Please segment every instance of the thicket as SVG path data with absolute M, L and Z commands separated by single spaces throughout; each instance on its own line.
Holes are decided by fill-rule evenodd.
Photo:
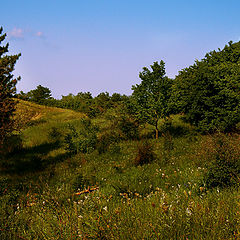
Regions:
M 196 61 L 195 64 L 182 70 L 176 78 L 174 86 L 174 95 L 173 102 L 178 111 L 184 113 L 184 119 L 189 122 L 202 132 L 228 131 L 234 131 L 240 120 L 240 50 L 240 42 L 234 43 L 230 42 L 222 50 L 214 51 L 206 54 L 205 58 L 200 61 Z
M 49 88 L 38 85 L 37 88 L 26 93 L 22 91 L 14 96 L 16 97 L 25 100 L 48 106 L 61 108 L 70 109 L 87 114 L 89 117 L 94 118 L 106 113 L 107 109 L 114 108 L 124 103 L 129 98 L 125 95 L 122 95 L 118 93 L 113 93 L 111 97 L 108 92 L 102 92 L 95 97 L 94 98 L 90 92 L 80 92 L 75 95 L 70 93 L 70 94 L 61 97 L 61 99 L 56 99 L 51 96 L 51 91 Z

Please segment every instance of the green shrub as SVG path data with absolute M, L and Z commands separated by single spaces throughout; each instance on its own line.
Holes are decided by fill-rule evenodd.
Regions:
M 220 187 L 226 187 L 238 184 L 240 179 L 240 145 L 239 147 L 240 137 L 237 135 L 226 135 L 219 133 L 208 140 L 206 144 L 207 152 L 207 156 L 206 157 L 208 162 L 207 165 L 207 171 L 205 175 L 205 180 L 207 188 Z
M 90 121 L 86 120 L 82 120 L 81 122 L 83 126 L 84 127 L 80 130 L 82 131 L 77 131 L 75 127 L 71 125 L 68 126 L 69 131 L 67 135 L 65 136 L 64 141 L 65 145 L 65 149 L 71 153 L 75 154 L 78 153 L 89 153 L 93 151 L 96 149 L 97 139 L 97 134 L 96 136 L 97 129 L 96 127 L 92 125 Z
M 14 152 L 16 152 L 22 149 L 23 147 L 23 143 L 21 135 L 15 134 L 14 135 L 8 136 L 5 140 L 3 147 L 2 154 L 3 152 L 2 157 L 5 155 L 10 154 Z
M 50 141 L 56 142 L 60 141 L 60 140 L 62 136 L 62 134 L 57 127 L 53 127 L 49 130 L 48 135 L 48 139 L 49 137 Z
M 114 130 L 108 129 L 104 131 L 98 136 L 98 139 L 96 147 L 99 153 L 99 154 L 104 153 L 109 150 L 109 148 L 111 145 L 119 142 L 121 138 L 121 132 Z
M 124 116 L 122 116 L 118 121 L 117 126 L 122 133 L 125 140 L 131 140 L 138 139 L 139 137 L 139 132 L 138 125 L 135 121 L 128 117 Z

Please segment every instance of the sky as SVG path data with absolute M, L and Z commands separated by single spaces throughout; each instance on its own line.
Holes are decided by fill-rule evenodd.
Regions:
M 153 62 L 163 60 L 165 64 L 167 76 L 174 78 L 180 70 L 193 64 L 196 59 L 201 60 L 207 52 L 224 47 L 231 39 L 234 43 L 240 40 L 240 19 L 239 15 L 240 5 L 240 0 L 142 0 L 13 0 L 9 1 L 1 1 L 0 25 L 7 34 L 6 40 L 9 44 L 9 54 L 21 53 L 21 57 L 16 64 L 14 75 L 22 77 L 17 86 L 17 90 L 26 92 L 35 88 L 39 85 L 50 88 L 54 97 L 60 99 L 62 95 L 75 94 L 90 91 L 94 97 L 101 92 L 118 93 L 130 95 L 132 85 L 140 83 L 139 74 L 143 67 L 149 67 Z

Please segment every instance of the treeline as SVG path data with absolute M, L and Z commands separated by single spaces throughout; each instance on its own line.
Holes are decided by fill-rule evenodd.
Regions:
M 95 117 L 105 113 L 108 109 L 113 108 L 122 104 L 130 98 L 128 96 L 119 94 L 120 93 L 114 93 L 111 95 L 107 92 L 102 92 L 95 97 L 94 98 L 90 92 L 80 92 L 76 95 L 72 94 L 73 93 L 61 97 L 61 99 L 56 99 L 51 96 L 51 91 L 49 88 L 39 85 L 35 89 L 25 93 L 22 90 L 19 94 L 15 94 L 17 98 L 29 101 L 48 106 L 70 109 L 77 111 L 82 112 L 86 114 L 90 117 Z
M 236 43 L 229 42 L 222 50 L 214 51 L 207 53 L 205 57 L 200 61 L 197 60 L 193 65 L 180 71 L 178 75 L 173 79 L 168 78 L 165 74 L 165 63 L 162 61 L 158 62 L 154 62 L 150 69 L 144 67 L 142 72 L 139 73 L 140 83 L 132 87 L 133 92 L 131 96 L 122 95 L 118 93 L 114 93 L 111 97 L 107 92 L 101 93 L 96 97 L 92 97 L 90 92 L 83 93 L 81 92 L 76 95 L 71 94 L 64 96 L 59 100 L 52 98 L 50 89 L 39 85 L 36 89 L 26 93 L 21 92 L 16 96 L 19 98 L 50 106 L 54 106 L 62 108 L 67 108 L 86 113 L 90 117 L 95 117 L 106 112 L 108 108 L 113 108 L 119 106 L 123 106 L 127 114 L 138 123 L 148 123 L 154 126 L 156 130 L 156 138 L 158 135 L 158 123 L 160 119 L 169 120 L 171 115 L 181 113 L 185 121 L 191 123 L 198 130 L 202 132 L 228 131 L 236 131 L 240 121 L 240 42 Z

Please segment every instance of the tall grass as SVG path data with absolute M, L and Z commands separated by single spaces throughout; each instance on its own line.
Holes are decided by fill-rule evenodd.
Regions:
M 0 184 L 0 239 L 173 239 L 240 239 L 239 225 L 240 221 L 239 187 L 237 183 L 224 186 L 208 187 L 206 179 L 219 158 L 239 162 L 240 155 L 238 142 L 239 136 L 231 137 L 222 134 L 225 143 L 220 146 L 216 136 L 200 136 L 195 134 L 177 118 L 174 127 L 168 128 L 168 135 L 162 135 L 159 140 L 149 139 L 148 145 L 141 145 L 141 140 L 119 140 L 111 142 L 100 154 L 98 149 L 84 153 L 69 154 L 63 144 L 64 136 L 69 132 L 68 127 L 69 122 L 79 134 L 83 129 L 80 116 L 69 112 L 58 114 L 57 109 L 52 116 L 48 109 L 44 109 L 48 113 L 23 130 L 23 148 L 9 156 L 1 163 Z M 94 123 L 101 129 L 107 129 L 111 124 L 95 118 Z M 145 136 L 151 135 L 151 129 L 142 129 Z M 104 142 L 103 132 L 98 132 L 98 137 Z M 184 127 L 185 131 L 178 134 L 176 129 Z

